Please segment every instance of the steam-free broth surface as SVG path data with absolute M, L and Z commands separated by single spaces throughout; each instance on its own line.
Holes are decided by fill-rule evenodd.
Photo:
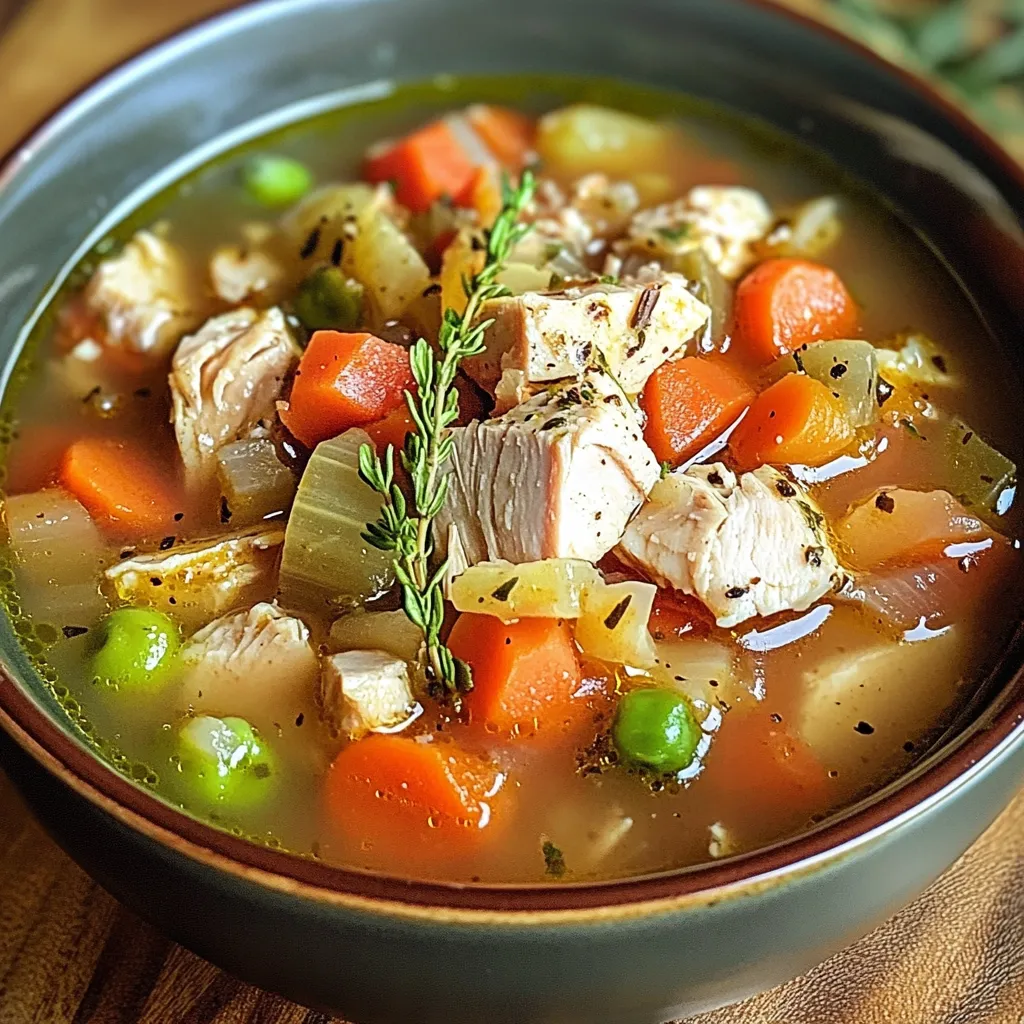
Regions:
M 227 154 L 147 204 L 97 248 L 42 317 L 7 407 L 15 420 L 3 487 L 13 582 L 7 598 L 30 650 L 105 755 L 174 805 L 244 836 L 335 864 L 431 878 L 496 882 L 614 878 L 680 867 L 755 849 L 798 833 L 895 779 L 919 759 L 986 678 L 1019 611 L 1014 377 L 951 276 L 895 215 L 812 153 L 769 132 L 681 98 L 603 83 L 530 79 L 433 83 L 323 116 Z M 454 378 L 453 450 L 436 461 L 448 493 L 424 522 L 426 576 L 416 578 L 416 542 L 405 566 L 418 593 L 444 587 L 443 626 L 426 643 L 394 579 L 391 557 L 360 537 L 382 506 L 367 468 L 411 429 L 430 443 L 403 403 L 414 339 L 436 375 L 413 386 L 414 404 L 436 385 L 442 308 L 454 338 L 493 318 Z M 413 481 L 396 454 L 399 519 L 418 515 Z M 515 223 L 533 226 L 502 250 L 499 233 Z M 486 292 L 493 261 L 504 295 Z

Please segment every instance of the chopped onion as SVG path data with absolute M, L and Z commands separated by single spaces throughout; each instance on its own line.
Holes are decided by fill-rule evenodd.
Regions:
M 636 581 L 627 581 L 613 584 L 600 583 L 584 590 L 576 632 L 577 643 L 586 654 L 605 661 L 634 668 L 646 669 L 655 666 L 656 656 L 654 642 L 647 627 L 657 589 L 653 584 Z
M 356 650 L 380 650 L 413 664 L 417 661 L 424 637 L 418 627 L 413 624 L 404 611 L 371 612 L 358 609 L 334 621 L 331 627 L 329 637 L 330 648 L 337 652 Z
M 290 506 L 296 490 L 296 476 L 279 460 L 274 442 L 268 438 L 256 438 L 232 443 L 220 449 L 217 456 L 221 493 L 231 512 L 233 524 L 240 526 L 253 524 L 287 511 Z
M 369 545 L 362 537 L 366 524 L 379 518 L 381 499 L 358 475 L 358 460 L 360 445 L 372 443 L 365 431 L 354 429 L 316 446 L 300 482 L 287 527 L 280 575 L 280 596 L 284 605 L 321 612 L 352 607 L 386 590 L 393 581 L 392 555 Z

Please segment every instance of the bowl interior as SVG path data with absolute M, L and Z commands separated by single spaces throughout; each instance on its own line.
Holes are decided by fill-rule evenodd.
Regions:
M 930 244 L 970 296 L 1018 376 L 1006 386 L 1019 389 L 1024 363 L 1024 304 L 1019 299 L 1024 253 L 1019 217 L 1024 208 L 1024 180 L 1007 156 L 940 101 L 855 46 L 759 0 L 638 0 L 626 8 L 616 0 L 589 0 L 585 15 L 570 1 L 518 0 L 514 19 L 477 0 L 273 0 L 222 16 L 137 58 L 70 104 L 25 145 L 0 174 L 0 352 L 9 357 L 2 386 L 8 388 L 34 315 L 70 266 L 134 205 L 219 150 L 317 110 L 386 89 L 388 82 L 451 74 L 542 72 L 622 78 L 691 93 L 767 122 L 819 149 L 875 190 Z M 46 665 L 25 653 L 6 614 L 0 617 L 2 664 L 26 700 L 86 750 L 72 726 L 77 709 L 45 683 Z M 1015 644 L 973 708 L 974 730 L 962 719 L 949 736 L 961 744 L 1021 693 L 1011 679 L 1021 660 Z M 0 706 L 13 685 L 0 680 Z M 2 421 L 0 443 L 11 431 Z

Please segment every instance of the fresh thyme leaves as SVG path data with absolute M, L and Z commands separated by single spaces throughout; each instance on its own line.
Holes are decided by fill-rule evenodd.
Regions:
M 479 273 L 463 282 L 468 302 L 461 316 L 452 307 L 445 310 L 438 340 L 438 352 L 422 337 L 410 349 L 410 364 L 417 390 L 405 396 L 416 429 L 408 435 L 400 457 L 411 483 L 411 500 L 394 477 L 394 447 L 389 445 L 382 460 L 370 445 L 362 445 L 359 458 L 361 478 L 383 498 L 380 519 L 368 524 L 363 538 L 378 549 L 394 552 L 394 565 L 406 615 L 423 632 L 426 648 L 426 674 L 432 692 L 450 697 L 457 709 L 461 703 L 460 694 L 473 688 L 470 668 L 453 656 L 439 638 L 444 618 L 443 580 L 447 567 L 447 560 L 431 571 L 430 563 L 435 547 L 431 524 L 444 505 L 449 482 L 442 471 L 454 447 L 448 429 L 458 416 L 458 392 L 453 386 L 461 360 L 484 351 L 484 335 L 492 320 L 474 323 L 485 302 L 509 293 L 496 279 L 514 247 L 531 227 L 518 219 L 534 192 L 534 176 L 527 169 L 515 187 L 504 181 L 502 208 L 487 236 L 485 264 Z

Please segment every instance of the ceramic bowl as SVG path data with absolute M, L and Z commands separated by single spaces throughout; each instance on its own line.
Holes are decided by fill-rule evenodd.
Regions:
M 898 784 L 810 834 L 762 852 L 700 868 L 616 883 L 521 887 L 425 884 L 339 870 L 246 843 L 185 816 L 101 762 L 80 739 L 15 642 L 9 621 L 0 620 L 0 744 L 4 765 L 50 833 L 109 891 L 183 944 L 248 981 L 362 1022 L 652 1022 L 734 1001 L 800 973 L 870 929 L 928 885 L 981 833 L 1008 801 L 1024 776 L 1024 685 L 1020 644 L 1013 642 L 971 712 L 931 756 Z M 764 120 L 824 151 L 874 188 L 932 245 L 974 299 L 997 344 L 1018 368 L 1024 359 L 1024 251 L 1018 217 L 1024 206 L 1024 180 L 1010 157 L 938 95 L 833 32 L 756 0 L 518 0 L 513 7 L 476 0 L 282 0 L 244 8 L 204 23 L 136 58 L 77 97 L 14 152 L 0 176 L 0 352 L 15 355 L 25 324 L 55 278 L 140 185 L 167 180 L 226 145 L 373 82 L 455 73 L 552 71 L 622 77 L 693 93 Z

